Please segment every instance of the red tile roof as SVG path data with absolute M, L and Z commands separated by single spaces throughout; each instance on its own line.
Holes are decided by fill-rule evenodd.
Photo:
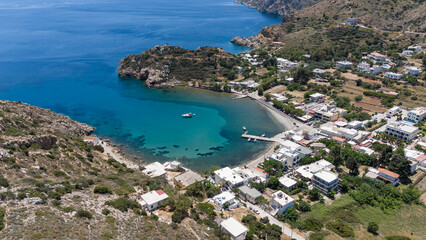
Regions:
M 269 174 L 267 172 L 262 169 L 258 168 L 259 167 L 252 166 L 252 168 L 265 174 Z
M 360 149 L 360 146 L 358 145 L 352 146 L 356 149 Z
M 384 55 L 376 52 L 372 52 L 371 55 L 372 55 L 380 57 L 387 57 Z
M 394 181 L 390 179 L 380 175 L 378 175 L 378 177 L 388 181 L 392 183 L 394 182 Z
M 345 142 L 346 140 L 342 138 L 335 136 L 330 139 L 340 142 Z
M 378 171 L 382 173 L 395 178 L 399 178 L 400 175 L 398 174 L 383 168 L 379 168 Z
M 423 154 L 418 157 L 417 158 L 418 161 L 422 161 L 426 160 L 426 154 Z
M 84 137 L 84 140 L 93 140 L 93 141 L 97 139 L 97 137 L 91 137 L 88 136 Z
M 159 195 L 165 194 L 166 193 L 162 190 L 156 190 L 156 193 Z

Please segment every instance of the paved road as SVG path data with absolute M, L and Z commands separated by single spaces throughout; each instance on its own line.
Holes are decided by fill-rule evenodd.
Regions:
M 299 240 L 305 240 L 305 238 L 294 231 L 286 225 L 278 220 L 267 212 L 252 204 L 251 203 L 240 200 L 240 201 L 245 203 L 246 205 L 247 203 L 247 207 L 251 207 L 259 210 L 260 214 L 258 215 L 263 218 L 264 217 L 268 217 L 269 221 L 271 224 L 275 224 L 281 227 L 284 234 L 292 238 Z

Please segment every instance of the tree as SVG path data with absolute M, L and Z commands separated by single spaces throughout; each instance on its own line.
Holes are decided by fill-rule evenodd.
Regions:
M 263 86 L 261 84 L 258 88 L 258 94 L 259 96 L 263 96 L 264 92 Z
M 330 196 L 331 200 L 332 198 L 333 200 L 336 193 L 333 189 L 331 189 L 327 192 L 329 193 L 327 194 L 329 198 Z
M 340 165 L 344 164 L 343 163 L 343 158 L 341 156 L 341 147 L 340 145 L 336 145 L 331 148 L 330 155 L 333 159 L 333 163 L 337 169 Z
M 293 76 L 295 80 L 295 82 L 305 85 L 309 80 L 311 76 L 312 75 L 310 71 L 305 68 L 301 67 L 297 67 L 292 69 Z
M 363 96 L 362 95 L 358 95 L 353 99 L 358 102 L 362 100 L 363 98 Z
M 368 232 L 375 234 L 377 234 L 377 232 L 379 228 L 378 224 L 375 222 L 369 222 L 368 227 Z
M 287 210 L 285 213 L 281 214 L 278 215 L 278 220 L 285 222 L 296 222 L 300 217 L 299 213 L 298 213 L 294 207 L 292 207 L 288 209 Z
M 403 149 L 402 148 L 398 148 L 393 154 L 393 155 L 389 164 L 389 170 L 393 171 L 397 173 L 403 178 L 404 178 L 408 177 L 411 173 L 410 161 L 409 160 L 405 158 L 405 154 Z
M 271 101 L 272 97 L 270 93 L 265 93 L 267 94 L 264 94 L 266 101 Z
M 316 201 L 320 199 L 320 193 L 318 189 L 317 188 L 313 188 L 313 189 L 309 191 L 309 195 L 308 198 L 312 201 Z
M 351 174 L 355 176 L 357 176 L 359 173 L 358 167 L 359 165 L 357 161 L 353 156 L 349 156 L 346 160 L 346 167 L 350 170 L 350 174 Z
M 297 208 L 299 211 L 306 212 L 311 211 L 311 206 L 306 202 L 302 200 L 300 200 L 297 206 Z
M 275 177 L 271 177 L 268 182 L 267 184 L 267 188 L 268 187 L 272 189 L 276 189 L 275 190 L 279 188 L 281 184 L 277 178 Z

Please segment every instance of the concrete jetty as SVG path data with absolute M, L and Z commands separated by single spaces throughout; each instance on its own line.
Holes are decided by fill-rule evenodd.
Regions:
M 271 138 L 260 136 L 252 135 L 245 133 L 240 136 L 243 138 L 251 139 L 253 140 L 255 139 L 261 141 L 274 142 L 279 144 L 283 144 L 284 142 L 283 136 L 284 132 L 282 133 L 280 133 Z

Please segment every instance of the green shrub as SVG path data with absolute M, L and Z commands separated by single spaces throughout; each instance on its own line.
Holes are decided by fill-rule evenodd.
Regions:
M 368 227 L 368 232 L 375 234 L 377 234 L 377 232 L 379 228 L 378 224 L 374 222 L 369 222 Z
M 105 215 L 109 215 L 111 211 L 108 209 L 104 208 L 102 211 L 102 214 Z
M 81 209 L 80 209 L 76 212 L 75 216 L 79 218 L 84 218 L 91 219 L 92 217 L 92 213 L 89 211 Z
M 5 225 L 4 220 L 5 214 L 5 210 L 4 208 L 0 208 L 0 232 L 3 228 L 4 230 Z
M 113 207 L 123 212 L 126 212 L 128 209 L 141 208 L 141 205 L 138 203 L 134 201 L 123 198 L 118 198 L 118 199 L 111 201 L 109 201 L 105 202 L 105 204 Z
M 175 223 L 179 223 L 184 219 L 186 218 L 188 214 L 186 212 L 180 211 L 176 211 L 172 216 L 172 221 Z
M 108 186 L 96 186 L 94 189 L 94 193 L 101 194 L 111 194 L 112 192 L 109 188 Z
M 74 211 L 74 207 L 70 206 L 63 208 L 63 211 L 67 213 L 73 212 Z
M 321 232 L 312 233 L 309 237 L 309 240 L 323 240 L 328 234 L 329 236 L 329 232 L 325 231 L 321 231 Z
M 102 146 L 98 145 L 97 145 L 93 147 L 93 149 L 102 153 L 104 152 L 104 148 Z
M 197 205 L 197 206 L 200 210 L 201 211 L 209 215 L 210 216 L 216 216 L 216 214 L 214 210 L 214 206 L 208 203 L 201 203 Z
M 328 229 L 334 232 L 340 236 L 343 237 L 353 237 L 354 235 L 354 231 L 352 227 L 351 226 L 344 223 L 340 220 L 338 220 L 336 221 L 328 222 L 326 225 L 327 229 Z
M 312 218 L 308 218 L 310 219 L 305 220 L 305 228 L 310 231 L 319 231 L 323 228 L 323 224 L 320 220 Z
M 65 177 L 68 175 L 64 172 L 59 170 L 56 170 L 52 173 L 57 177 Z
M 61 205 L 61 201 L 56 199 L 55 199 L 51 201 L 52 205 L 55 206 L 60 206 Z

